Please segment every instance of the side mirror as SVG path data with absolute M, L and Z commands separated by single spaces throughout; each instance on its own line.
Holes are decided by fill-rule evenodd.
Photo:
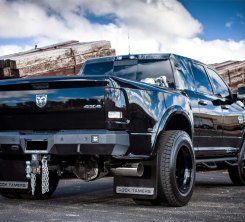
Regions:
M 240 99 L 245 99 L 245 86 L 241 86 L 243 87 L 239 87 L 237 91 L 237 98 Z

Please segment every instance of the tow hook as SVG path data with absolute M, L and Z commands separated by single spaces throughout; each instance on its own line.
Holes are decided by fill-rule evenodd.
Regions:
M 41 175 L 42 183 L 42 194 L 49 192 L 49 178 L 48 161 L 48 157 L 46 156 L 41 157 L 41 155 L 39 154 L 32 154 L 32 156 L 31 161 L 26 161 L 26 178 L 31 180 L 31 191 L 33 196 L 34 196 L 36 188 L 36 177 L 37 175 Z

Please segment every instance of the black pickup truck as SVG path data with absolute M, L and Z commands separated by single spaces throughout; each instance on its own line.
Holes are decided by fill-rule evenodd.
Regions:
M 72 175 L 86 181 L 92 181 L 105 176 L 114 176 L 114 191 L 116 195 L 133 198 L 137 203 L 166 204 L 173 206 L 182 206 L 188 203 L 192 195 L 195 182 L 196 169 L 227 169 L 234 185 L 245 185 L 244 150 L 244 107 L 241 101 L 245 96 L 244 88 L 239 88 L 237 94 L 233 94 L 222 79 L 213 68 L 198 61 L 173 54 L 142 54 L 138 55 L 116 56 L 92 59 L 85 62 L 79 75 L 74 77 L 56 77 L 10 80 L 0 81 L 0 193 L 7 197 L 31 196 L 35 198 L 48 198 L 55 190 L 60 178 Z

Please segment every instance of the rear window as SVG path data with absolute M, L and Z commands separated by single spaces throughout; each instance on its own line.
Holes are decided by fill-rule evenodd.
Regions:
M 156 79 L 160 77 L 164 77 L 166 78 L 167 86 L 171 88 L 175 88 L 175 83 L 173 74 L 171 66 L 169 60 L 152 60 L 148 59 L 146 60 L 140 60 L 138 64 L 138 81 L 144 81 L 148 78 L 151 78 Z
M 86 64 L 82 71 L 82 75 L 112 75 L 123 78 L 135 81 L 144 82 L 150 84 L 155 84 L 159 86 L 163 86 L 173 88 L 175 88 L 175 83 L 173 74 L 170 62 L 168 59 L 151 59 L 129 60 L 121 60 L 113 62 L 113 61 L 102 62 L 90 63 Z
M 90 75 L 111 75 L 113 70 L 113 64 L 114 62 L 112 61 L 108 61 L 110 62 L 100 62 L 96 63 L 88 64 L 84 67 L 83 74 Z
M 119 61 L 115 61 L 114 64 L 114 70 L 113 75 L 123 78 L 133 80 L 135 81 L 136 80 L 137 72 L 137 66 L 138 60 L 123 60 Z

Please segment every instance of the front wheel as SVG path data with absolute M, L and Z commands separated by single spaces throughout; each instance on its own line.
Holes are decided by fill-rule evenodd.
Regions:
M 178 207 L 186 205 L 189 201 L 191 199 L 194 187 L 195 179 L 196 168 L 195 163 L 195 157 L 192 145 L 192 141 L 187 133 L 183 131 L 174 131 L 166 131 L 160 134 L 157 142 L 158 156 L 158 190 L 156 202 L 163 204 L 169 204 L 167 205 Z
M 235 186 L 245 186 L 245 147 L 243 147 L 240 152 L 238 159 L 238 166 L 229 167 L 228 169 L 229 175 L 231 180 Z

